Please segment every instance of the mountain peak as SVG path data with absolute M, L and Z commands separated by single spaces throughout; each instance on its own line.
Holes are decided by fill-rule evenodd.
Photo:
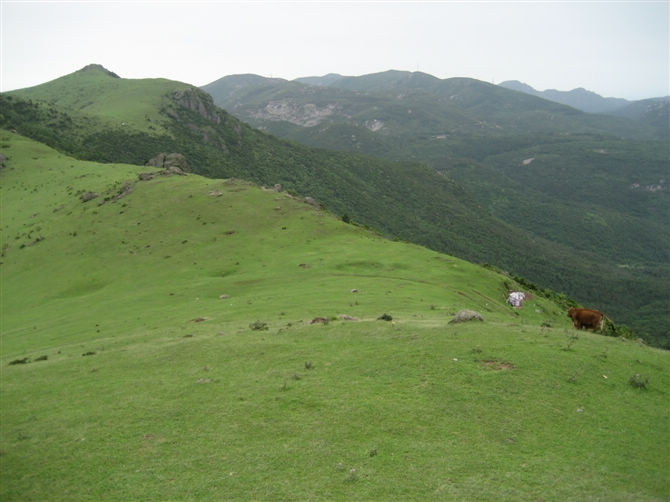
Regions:
M 533 94 L 539 92 L 529 85 L 524 83 L 517 80 L 508 80 L 510 81 L 501 82 L 499 85 L 508 89 L 523 92 L 525 92 L 529 94 Z
M 94 64 L 89 64 L 82 68 L 79 72 L 101 72 L 108 76 L 115 78 L 121 78 L 116 74 L 108 70 L 101 65 L 93 63 Z

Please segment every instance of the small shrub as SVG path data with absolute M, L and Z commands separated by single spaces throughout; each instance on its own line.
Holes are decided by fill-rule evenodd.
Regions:
M 579 337 L 578 332 L 574 331 L 572 332 L 566 332 L 566 339 L 567 337 L 566 346 L 561 350 L 568 351 L 572 350 L 572 345 L 578 341 Z
M 21 359 L 16 359 L 10 362 L 9 365 L 26 364 L 30 362 L 30 358 L 26 357 Z
M 635 374 L 630 377 L 629 382 L 630 385 L 635 388 L 642 388 L 646 390 L 649 380 L 648 378 L 644 378 L 639 374 Z
M 603 335 L 607 336 L 618 337 L 624 338 L 630 340 L 635 340 L 636 336 L 627 326 L 623 325 L 619 325 L 615 324 L 612 320 L 605 316 L 603 323 Z
M 380 316 L 377 320 L 390 321 L 394 320 L 393 319 L 392 316 L 386 313 L 385 313 Z
M 267 323 L 258 320 L 248 325 L 250 329 L 256 331 L 268 330 L 269 328 L 267 324 Z

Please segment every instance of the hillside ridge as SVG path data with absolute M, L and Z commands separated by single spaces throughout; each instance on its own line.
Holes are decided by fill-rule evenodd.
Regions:
M 70 75 L 41 87 L 3 95 L 3 124 L 86 160 L 142 164 L 161 152 L 180 152 L 196 172 L 212 177 L 248 179 L 265 186 L 280 184 L 287 190 L 316 199 L 334 213 L 377 229 L 385 235 L 417 243 L 479 263 L 489 263 L 597 307 L 651 339 L 666 339 L 668 321 L 663 315 L 667 293 L 661 286 L 668 271 L 662 267 L 668 247 L 664 239 L 665 187 L 662 181 L 663 151 L 656 142 L 613 139 L 623 125 L 641 132 L 624 119 L 607 122 L 609 130 L 600 128 L 603 122 L 573 109 L 469 79 L 456 79 L 447 83 L 419 74 L 392 72 L 394 90 L 378 94 L 362 90 L 333 89 L 253 76 L 253 93 L 259 101 L 225 107 L 244 121 L 215 106 L 215 99 L 186 84 L 159 79 L 126 80 L 93 75 L 75 82 L 80 75 Z M 253 119 L 254 112 L 271 109 L 309 118 L 319 124 L 309 127 L 278 121 Z M 439 99 L 453 123 L 447 125 L 426 85 L 449 91 Z M 624 171 L 633 155 L 643 168 L 630 181 Z M 270 136 L 267 132 L 339 152 L 320 150 Z M 515 106 L 526 107 L 511 127 L 504 126 Z M 233 89 L 241 99 L 251 90 L 238 78 Z M 575 120 L 585 121 L 581 131 L 564 133 Z M 598 170 L 595 177 L 581 167 L 584 158 Z M 616 191 L 609 183 L 609 165 L 616 168 Z M 415 87 L 399 93 L 397 87 L 409 79 Z M 332 109 L 318 104 L 322 92 L 333 105 Z M 538 131 L 534 124 L 546 122 L 549 132 Z M 349 114 L 351 122 L 333 121 Z M 377 82 L 386 76 L 380 73 L 371 78 Z M 646 186 L 662 187 L 651 193 Z M 563 170 L 558 184 L 554 174 Z M 249 128 L 247 121 L 265 132 Z M 588 189 L 594 179 L 599 186 Z
M 81 161 L 8 130 L 0 130 L 4 166 L 0 171 L 2 210 L 2 301 L 0 305 L 0 407 L 2 411 L 0 489 L 1 500 L 357 500 L 500 500 L 501 494 L 520 501 L 547 498 L 657 501 L 670 497 L 667 481 L 669 353 L 636 341 L 573 330 L 562 305 L 534 292 L 519 309 L 504 303 L 509 288 L 529 290 L 506 275 L 415 244 L 389 240 L 316 207 L 279 188 L 264 189 L 245 180 L 207 178 L 194 174 L 140 179 L 157 167 Z M 483 320 L 448 323 L 464 309 L 478 311 Z

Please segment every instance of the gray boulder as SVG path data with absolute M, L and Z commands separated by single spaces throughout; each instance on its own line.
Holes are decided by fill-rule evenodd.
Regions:
M 483 318 L 479 312 L 471 310 L 460 310 L 449 322 L 449 324 L 476 320 L 477 321 L 483 321 Z
M 171 171 L 175 174 L 182 174 L 189 171 L 188 163 L 183 155 L 178 153 L 171 153 L 169 154 L 161 153 L 148 161 L 147 161 L 145 165 L 161 168 Z

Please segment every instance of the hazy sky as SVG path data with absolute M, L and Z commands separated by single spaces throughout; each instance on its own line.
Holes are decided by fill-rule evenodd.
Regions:
M 0 91 L 37 85 L 78 70 L 89 63 L 98 63 L 125 78 L 167 78 L 201 86 L 229 74 L 250 73 L 289 79 L 331 73 L 359 75 L 392 69 L 422 71 L 443 78 L 465 76 L 496 83 L 518 79 L 540 90 L 583 87 L 605 96 L 639 99 L 670 94 L 670 1 L 410 1 L 188 1 L 60 1 L 0 0 L 1 32 Z

